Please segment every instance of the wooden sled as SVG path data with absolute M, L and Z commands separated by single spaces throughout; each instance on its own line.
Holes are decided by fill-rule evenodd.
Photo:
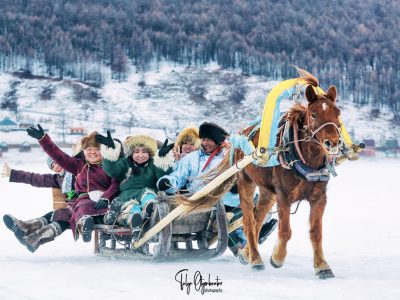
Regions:
M 219 202 L 216 206 L 206 210 L 192 212 L 183 217 L 176 218 L 150 239 L 139 248 L 135 249 L 132 244 L 152 228 L 157 225 L 159 221 L 167 216 L 177 205 L 172 204 L 174 196 L 160 196 L 156 204 L 153 212 L 150 218 L 144 221 L 142 229 L 137 231 L 116 226 L 100 225 L 95 225 L 94 249 L 94 253 L 101 256 L 127 258 L 134 259 L 152 259 L 157 261 L 176 260 L 197 260 L 210 259 L 219 256 L 226 250 L 228 243 L 228 232 L 225 209 L 223 204 Z M 210 240 L 217 243 L 215 247 L 211 247 Z
M 180 259 L 207 259 L 219 256 L 226 250 L 228 243 L 228 229 L 224 205 L 220 202 L 210 209 L 199 211 L 194 211 L 185 215 L 188 210 L 183 204 L 176 206 L 172 204 L 174 196 L 167 196 L 163 193 L 159 198 L 149 222 L 138 232 L 113 226 L 95 225 L 94 251 L 96 255 L 131 258 L 151 258 L 158 261 Z M 217 186 L 255 160 L 268 160 L 268 154 L 265 148 L 259 148 L 243 158 L 190 197 L 188 201 L 195 201 L 214 190 Z M 156 243 L 151 254 L 150 250 L 150 243 Z M 231 224 L 229 232 L 233 231 L 236 224 Z M 213 243 L 217 243 L 215 248 L 209 248 Z M 192 246 L 195 240 L 197 248 Z M 178 247 L 182 244 L 186 245 L 184 248 Z

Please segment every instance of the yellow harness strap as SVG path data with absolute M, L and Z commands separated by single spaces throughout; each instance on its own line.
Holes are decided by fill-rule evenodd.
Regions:
M 273 124 L 273 117 L 276 107 L 276 103 L 279 96 L 285 91 L 292 88 L 297 84 L 304 85 L 308 83 L 303 79 L 299 78 L 295 78 L 293 79 L 285 80 L 276 85 L 267 95 L 264 107 L 261 124 L 259 139 L 258 143 L 258 147 L 267 149 L 266 155 L 268 155 L 268 149 L 270 148 L 269 141 L 270 143 L 271 132 Z M 341 125 L 341 134 L 346 145 L 350 147 L 353 143 L 342 121 L 340 119 Z M 319 87 L 314 88 L 318 94 L 322 94 L 325 92 Z

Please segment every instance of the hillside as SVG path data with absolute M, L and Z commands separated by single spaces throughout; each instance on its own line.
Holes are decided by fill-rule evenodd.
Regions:
M 142 73 L 136 73 L 133 67 L 126 81 L 110 80 L 101 87 L 94 87 L 75 80 L 54 80 L 54 78 L 23 78 L 20 74 L 0 73 L 0 103 L 13 103 L 14 111 L 4 109 L 0 111 L 0 117 L 10 116 L 12 119 L 32 124 L 43 123 L 58 140 L 62 141 L 62 128 L 67 135 L 65 140 L 73 142 L 77 137 L 68 135 L 70 127 L 84 127 L 87 131 L 96 130 L 103 132 L 108 128 L 115 129 L 117 135 L 123 138 L 129 134 L 140 133 L 149 133 L 162 140 L 166 136 L 173 138 L 179 130 L 188 125 L 198 126 L 202 121 L 214 121 L 233 132 L 243 127 L 250 121 L 261 116 L 266 95 L 277 82 L 267 81 L 259 76 L 245 76 L 239 72 L 223 70 L 214 63 L 202 68 L 182 66 L 164 62 L 152 70 Z M 378 114 L 369 106 L 354 105 L 345 94 L 340 94 L 338 104 L 342 109 L 342 118 L 351 134 L 356 140 L 372 138 L 382 145 L 385 139 L 391 138 L 400 139 L 400 128 L 393 123 L 393 113 L 382 108 Z M 26 139 L 24 131 L 11 133 L 0 133 L 0 140 Z M 292 102 L 288 99 L 281 104 L 283 109 L 289 107 Z
M 322 1 L 300 0 L 268 1 L 184 0 L 120 0 L 116 1 L 98 0 L 66 1 L 60 0 L 9 1 L 0 0 L 0 70 L 11 72 L 21 68 L 38 75 L 74 78 L 100 86 L 106 83 L 110 75 L 115 79 L 126 80 L 132 62 L 141 71 L 147 70 L 151 62 L 167 60 L 190 66 L 195 65 L 202 66 L 210 62 L 216 62 L 224 68 L 237 69 L 246 74 L 261 75 L 271 81 L 294 76 L 293 64 L 309 70 L 319 77 L 324 86 L 334 81 L 354 103 L 372 105 L 376 108 L 389 107 L 395 114 L 395 122 L 400 123 L 400 97 L 398 83 L 400 76 L 400 38 L 397 31 L 400 25 L 400 6 L 398 1 L 389 0 L 375 1 L 370 0 Z

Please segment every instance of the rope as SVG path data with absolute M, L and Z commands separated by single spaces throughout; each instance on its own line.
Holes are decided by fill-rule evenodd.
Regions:
M 291 215 L 296 214 L 299 207 L 301 201 L 303 201 L 303 199 L 301 200 L 299 200 L 297 205 L 295 211 L 290 213 Z M 279 211 L 273 211 L 275 212 L 271 212 L 271 214 L 274 214 L 278 212 Z

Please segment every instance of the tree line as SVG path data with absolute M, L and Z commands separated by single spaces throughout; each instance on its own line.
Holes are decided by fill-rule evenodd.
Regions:
M 26 70 L 33 68 L 34 62 L 40 61 L 46 66 L 48 74 L 61 77 L 69 76 L 101 85 L 105 75 L 100 65 L 107 65 L 114 78 L 124 80 L 131 62 L 140 70 L 145 71 L 150 61 L 165 59 L 188 65 L 201 65 L 216 60 L 223 68 L 240 68 L 244 74 L 262 75 L 269 79 L 280 79 L 295 76 L 294 65 L 307 69 L 318 77 L 325 88 L 330 84 L 335 83 L 342 94 L 361 104 L 369 103 L 378 108 L 385 104 L 397 113 L 397 121 L 400 122 L 400 63 L 400 37 L 397 33 L 400 23 L 400 2 L 393 0 L 374 1 L 342 0 L 335 1 L 325 0 L 316 1 L 306 0 L 154 0 L 12 0 L 0 0 L 0 70 L 9 70 L 16 60 L 24 59 Z

